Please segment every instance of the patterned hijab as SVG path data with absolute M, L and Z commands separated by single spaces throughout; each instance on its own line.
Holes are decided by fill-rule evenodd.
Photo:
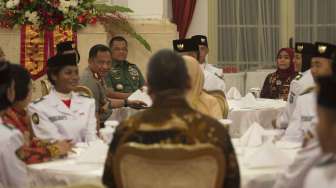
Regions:
M 278 73 L 281 80 L 286 79 L 286 78 L 295 76 L 296 72 L 295 72 L 294 58 L 294 50 L 290 48 L 282 48 L 278 51 L 277 58 L 278 58 L 281 52 L 285 51 L 289 56 L 290 58 L 290 66 L 286 69 L 282 70 L 281 68 L 280 70 L 277 64 L 277 70 L 276 69 L 277 75 Z M 275 62 L 277 63 L 277 61 Z

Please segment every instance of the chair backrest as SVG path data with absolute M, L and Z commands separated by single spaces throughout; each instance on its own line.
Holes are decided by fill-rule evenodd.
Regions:
M 114 171 L 116 183 L 118 188 L 189 188 L 218 188 L 222 187 L 225 171 L 224 155 L 220 149 L 210 144 L 183 145 L 167 144 L 159 144 L 147 145 L 135 143 L 127 143 L 118 148 L 114 164 Z
M 49 94 L 51 89 L 51 85 L 49 81 L 45 80 L 41 80 L 41 90 L 42 96 L 44 96 Z
M 74 91 L 79 93 L 85 96 L 92 98 L 93 96 L 93 94 L 91 90 L 87 87 L 83 85 L 79 85 L 75 87 L 74 90 Z
M 223 91 L 219 90 L 214 90 L 210 91 L 205 91 L 209 94 L 216 98 L 218 102 L 220 105 L 221 109 L 223 113 L 223 117 L 225 120 L 228 116 L 229 110 L 229 106 L 225 95 Z

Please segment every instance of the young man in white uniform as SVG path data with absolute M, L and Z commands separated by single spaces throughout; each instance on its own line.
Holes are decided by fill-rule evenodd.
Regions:
M 315 130 L 315 126 L 318 120 L 316 110 L 316 90 L 312 90 L 298 97 L 295 109 L 285 134 L 284 139 L 292 141 L 303 142 L 303 146 L 296 157 L 294 161 L 284 173 L 280 177 L 273 188 L 295 188 L 303 186 L 303 182 L 307 174 L 308 170 L 312 168 L 316 163 L 316 162 L 322 158 L 322 155 Z M 315 52 L 312 61 L 311 71 L 315 81 L 320 77 L 333 75 L 333 70 L 336 66 L 332 63 L 332 59 L 336 53 L 336 46 L 326 43 L 316 43 Z
M 336 126 L 336 73 L 332 76 L 318 79 L 319 89 L 317 101 L 318 104 L 317 111 L 319 122 L 317 126 L 316 130 L 321 148 L 323 155 L 323 157 L 319 159 L 314 163 L 314 167 L 309 171 L 305 179 L 303 187 L 308 188 L 332 188 L 336 187 Z M 334 66 L 334 71 L 336 68 L 336 66 Z
M 199 51 L 199 58 L 198 60 L 202 69 L 204 73 L 205 78 L 204 89 L 209 91 L 216 90 L 220 90 L 224 92 L 225 92 L 225 84 L 222 69 L 217 68 L 211 64 L 207 63 L 206 60 L 209 50 L 208 46 L 207 37 L 203 35 L 196 35 L 192 37 L 191 38 L 198 47 Z

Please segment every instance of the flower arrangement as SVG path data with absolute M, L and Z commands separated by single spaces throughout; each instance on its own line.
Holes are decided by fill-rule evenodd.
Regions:
M 134 12 L 130 9 L 125 7 L 114 5 L 112 6 L 104 4 L 99 4 L 95 3 L 95 0 L 0 0 L 0 27 L 5 28 L 12 28 L 17 25 L 33 25 L 42 30 L 53 30 L 57 25 L 66 28 L 70 28 L 75 31 L 85 27 L 89 24 L 94 24 L 98 21 L 105 25 L 112 23 L 117 27 L 117 29 L 130 35 L 138 40 L 147 50 L 151 50 L 150 45 L 138 34 L 135 31 L 128 21 L 125 13 Z

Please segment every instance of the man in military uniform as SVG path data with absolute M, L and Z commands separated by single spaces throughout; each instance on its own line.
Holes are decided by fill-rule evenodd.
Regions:
M 161 50 L 150 59 L 148 67 L 148 89 L 153 101 L 153 107 L 131 117 L 119 125 L 114 135 L 107 155 L 103 177 L 103 182 L 108 188 L 116 187 L 115 182 L 115 176 L 113 169 L 115 154 L 119 147 L 128 142 L 134 142 L 144 144 L 174 144 L 195 145 L 199 143 L 209 143 L 220 149 L 225 157 L 225 176 L 221 177 L 224 183 L 221 187 L 240 188 L 240 180 L 239 169 L 236 156 L 227 129 L 222 126 L 218 121 L 193 110 L 188 104 L 184 96 L 189 88 L 190 82 L 186 66 L 181 56 L 169 50 Z M 144 182 L 150 184 L 152 182 Z
M 300 142 L 303 142 L 303 146 L 292 164 L 282 176 L 277 180 L 275 188 L 291 188 L 302 187 L 304 178 L 305 178 L 309 169 L 311 169 L 322 156 L 315 130 L 315 126 L 318 119 L 316 109 L 316 90 L 310 88 L 298 97 L 295 109 L 283 139 Z M 317 42 L 315 45 L 311 69 L 314 80 L 318 80 L 318 78 L 331 75 L 336 73 L 333 69 L 335 70 L 336 64 L 331 60 L 335 57 L 336 51 L 336 46 L 326 43 Z
M 111 69 L 105 77 L 106 84 L 108 88 L 112 89 L 113 92 L 109 92 L 108 96 L 111 98 L 118 98 L 125 99 L 138 89 L 140 89 L 145 85 L 145 81 L 143 76 L 140 70 L 136 64 L 131 63 L 127 61 L 128 49 L 128 44 L 125 38 L 120 36 L 116 36 L 111 39 L 109 45 L 112 55 L 112 60 Z
M 174 50 L 178 52 L 182 55 L 185 55 L 190 56 L 198 60 L 200 59 L 200 52 L 198 43 L 200 43 L 196 39 L 187 39 L 173 40 L 173 46 Z M 208 91 L 211 91 L 220 90 L 225 93 L 225 84 L 223 80 L 219 77 L 212 73 L 206 70 L 203 70 L 204 76 L 204 84 L 203 88 Z
M 144 107 L 144 103 L 140 101 L 133 101 L 126 99 L 128 98 L 122 99 L 112 99 L 107 97 L 106 94 L 107 90 L 104 78 L 110 70 L 111 56 L 111 51 L 106 45 L 99 44 L 92 47 L 89 52 L 89 65 L 84 71 L 80 78 L 80 84 L 88 87 L 92 91 L 96 106 L 96 112 L 99 117 L 100 122 L 102 127 L 104 121 L 108 119 L 108 118 L 112 113 L 112 108 L 126 107 L 128 106 L 134 108 L 140 108 Z
M 336 187 L 336 144 L 336 103 L 336 76 L 335 72 L 332 76 L 320 78 L 318 80 L 319 89 L 318 94 L 317 101 L 318 105 L 317 109 L 319 122 L 316 129 L 317 137 L 319 141 L 323 156 L 316 161 L 313 168 L 309 171 L 306 177 L 304 185 L 305 188 L 314 188 L 319 187 L 328 188 L 332 188 Z M 334 71 L 336 67 L 334 66 Z
M 314 55 L 314 51 L 315 47 L 313 43 L 307 43 L 297 42 L 295 45 L 295 56 L 294 61 L 297 66 L 301 68 L 300 71 L 301 71 L 295 79 L 290 83 L 289 96 L 285 110 L 280 114 L 276 121 L 276 127 L 281 128 L 286 128 L 292 115 L 295 108 L 296 102 L 297 97 L 307 89 L 314 86 L 315 85 L 312 74 L 310 69 L 312 56 Z

